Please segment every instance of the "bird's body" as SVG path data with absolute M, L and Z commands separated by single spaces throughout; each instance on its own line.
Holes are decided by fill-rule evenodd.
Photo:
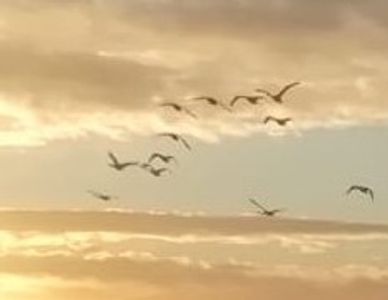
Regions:
M 170 155 L 166 155 L 159 153 L 154 153 L 149 157 L 148 162 L 148 163 L 152 163 L 154 160 L 158 159 L 168 164 L 169 163 L 172 161 L 177 162 L 176 158 L 174 156 Z
M 249 199 L 249 200 L 252 204 L 260 209 L 258 212 L 260 214 L 268 217 L 272 217 L 281 212 L 285 210 L 281 209 L 278 209 L 268 210 L 263 206 L 260 204 L 254 199 Z
M 278 124 L 280 126 L 285 126 L 290 122 L 293 120 L 290 118 L 277 118 L 272 116 L 268 116 L 264 119 L 263 123 L 266 124 L 270 122 L 274 122 Z
M 95 197 L 96 198 L 103 201 L 109 201 L 117 197 L 113 196 L 103 193 L 97 192 L 92 190 L 88 190 L 88 193 Z
M 229 112 L 232 112 L 232 110 L 226 105 L 219 100 L 213 97 L 205 96 L 201 96 L 197 97 L 191 98 L 191 100 L 196 101 L 204 101 L 208 104 L 214 106 L 218 106 Z
M 147 168 L 147 169 L 150 173 L 156 177 L 160 177 L 163 174 L 167 172 L 170 172 L 170 170 L 166 168 L 162 168 L 156 169 L 157 168 L 149 167 L 151 168 Z
M 175 142 L 182 143 L 186 149 L 191 151 L 192 148 L 191 147 L 189 143 L 181 136 L 177 134 L 173 133 L 160 133 L 162 134 L 158 134 L 158 136 L 163 137 L 167 137 L 175 141 Z
M 261 96 L 255 96 L 241 95 L 237 95 L 231 100 L 230 105 L 231 106 L 233 107 L 238 101 L 243 100 L 244 100 L 253 105 L 260 103 L 258 102 L 264 98 Z
M 270 92 L 264 89 L 256 89 L 255 91 L 263 94 L 270 98 L 274 101 L 278 103 L 283 103 L 283 96 L 292 88 L 300 84 L 300 82 L 293 82 L 293 83 L 286 85 L 281 91 L 276 94 Z
M 161 107 L 166 107 L 174 109 L 176 111 L 185 113 L 193 118 L 197 118 L 197 116 L 191 111 L 182 105 L 174 102 L 166 102 L 159 105 Z
M 126 168 L 132 166 L 138 166 L 139 164 L 139 162 L 119 162 L 119 161 L 115 155 L 111 152 L 109 152 L 108 155 L 111 161 L 108 165 L 112 168 L 118 171 L 122 171 Z
M 358 191 L 366 195 L 368 195 L 371 199 L 373 203 L 374 199 L 374 193 L 372 189 L 370 187 L 358 185 L 351 185 L 346 192 L 347 196 L 348 195 L 355 191 Z

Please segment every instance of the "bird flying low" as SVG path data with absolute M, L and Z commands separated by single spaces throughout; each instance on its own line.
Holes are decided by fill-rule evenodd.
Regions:
M 162 137 L 166 137 L 171 139 L 178 143 L 181 143 L 187 150 L 191 151 L 192 149 L 189 143 L 181 136 L 177 134 L 173 133 L 162 133 L 157 135 L 157 136 Z
M 255 91 L 263 94 L 270 98 L 274 101 L 278 103 L 283 103 L 283 96 L 292 88 L 296 86 L 302 84 L 299 82 L 293 82 L 283 87 L 279 92 L 275 94 L 268 91 L 264 89 L 260 88 L 255 90 Z
M 270 122 L 274 122 L 278 124 L 279 126 L 283 126 L 283 127 L 287 125 L 288 123 L 292 121 L 292 119 L 290 118 L 279 118 L 272 116 L 268 116 L 264 119 L 263 123 L 266 124 Z
M 197 96 L 199 97 L 194 97 L 189 99 L 189 100 L 196 101 L 204 101 L 208 104 L 213 106 L 217 106 L 220 107 L 225 110 L 229 112 L 233 112 L 231 108 L 226 105 L 219 100 L 213 97 L 205 96 Z
M 133 166 L 138 166 L 139 164 L 139 162 L 119 162 L 118 158 L 112 152 L 108 152 L 108 156 L 109 156 L 111 162 L 108 165 L 112 168 L 118 171 L 121 171 L 128 167 Z
M 256 96 L 241 95 L 237 95 L 231 100 L 230 105 L 232 107 L 238 102 L 242 100 L 244 100 L 253 105 L 254 105 L 258 104 L 260 100 L 264 99 L 264 97 L 263 96 L 259 96 L 255 95 Z
M 171 108 L 176 111 L 184 113 L 192 117 L 193 118 L 197 119 L 197 116 L 191 111 L 182 105 L 174 102 L 167 102 L 159 104 L 160 107 L 164 107 Z
M 371 199 L 373 203 L 374 199 L 374 191 L 370 188 L 366 186 L 356 185 L 351 185 L 346 192 L 347 196 L 348 195 L 356 191 L 357 191 L 364 194 L 369 196 Z
M 117 198 L 117 197 L 103 193 L 97 192 L 93 190 L 88 190 L 87 192 L 93 196 L 94 197 L 100 200 L 105 201 L 109 201 L 114 199 Z
M 268 217 L 272 217 L 281 212 L 285 210 L 283 209 L 278 209 L 268 210 L 263 206 L 260 204 L 254 199 L 250 198 L 249 201 L 252 204 L 260 209 L 258 212 L 260 214 Z

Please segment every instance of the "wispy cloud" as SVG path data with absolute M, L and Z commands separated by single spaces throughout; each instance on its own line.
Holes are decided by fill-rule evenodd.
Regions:
M 0 289 L 0 295 L 12 299 L 51 299 L 70 294 L 91 299 L 108 299 L 118 291 L 122 293 L 134 289 L 139 298 L 152 294 L 155 299 L 177 299 L 182 296 L 183 291 L 195 285 L 196 289 L 188 294 L 191 298 L 212 299 L 217 295 L 226 299 L 252 299 L 265 290 L 266 299 L 280 299 L 286 295 L 292 299 L 304 297 L 331 297 L 335 299 L 360 299 L 361 295 L 376 295 L 377 299 L 386 293 L 388 270 L 384 266 L 387 260 L 388 234 L 386 225 L 353 224 L 349 223 L 243 217 L 221 217 L 159 213 L 91 212 L 42 212 L 2 211 L 0 215 L 0 241 L 0 285 L 5 284 L 8 289 Z M 357 290 L 356 296 L 348 292 Z M 14 279 L 15 285 L 7 284 Z

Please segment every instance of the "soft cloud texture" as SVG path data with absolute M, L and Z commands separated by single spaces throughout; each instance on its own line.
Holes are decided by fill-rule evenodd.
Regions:
M 5 103 L 24 107 L 35 120 L 35 124 L 26 123 L 24 117 L 15 118 L 8 110 L 2 111 L 4 138 L 0 142 L 4 145 L 39 145 L 51 140 L 85 137 L 89 134 L 97 134 L 116 139 L 125 138 L 130 134 L 149 134 L 161 127 L 178 128 L 182 132 L 209 140 L 216 140 L 217 136 L 225 134 L 244 135 L 262 131 L 277 134 L 283 132 L 274 129 L 264 130 L 257 121 L 268 113 L 294 116 L 296 121 L 291 132 L 320 127 L 331 128 L 359 125 L 384 124 L 387 118 L 387 103 L 384 99 L 387 67 L 386 57 L 387 39 L 386 4 L 381 1 L 328 1 L 324 2 L 291 0 L 273 1 L 156 1 L 51 1 L 3 1 L 0 5 L 0 92 Z M 163 99 L 181 100 L 191 95 L 210 94 L 227 100 L 237 93 L 251 93 L 258 85 L 273 89 L 293 80 L 303 80 L 303 86 L 289 95 L 289 103 L 284 107 L 271 105 L 252 111 L 241 105 L 233 118 L 210 108 L 192 107 L 202 116 L 199 122 L 176 118 L 174 114 L 163 113 L 154 107 L 155 101 Z M 17 142 L 14 134 L 22 137 Z
M 125 299 L 180 299 L 184 293 L 188 299 L 213 299 L 218 296 L 227 299 L 254 299 L 264 294 L 267 299 L 324 299 L 328 297 L 335 299 L 362 299 L 368 297 L 383 299 L 387 292 L 388 269 L 386 269 L 388 240 L 387 226 L 294 220 L 273 220 L 248 217 L 206 217 L 125 213 L 64 212 L 60 213 L 40 212 L 1 212 L 0 255 L 0 295 L 10 300 L 29 299 L 37 300 L 58 299 L 71 295 L 76 298 L 100 300 L 118 297 Z M 60 227 L 65 223 L 72 224 L 66 229 Z

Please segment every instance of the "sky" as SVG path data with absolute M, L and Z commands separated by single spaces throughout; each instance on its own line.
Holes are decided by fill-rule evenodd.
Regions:
M 387 292 L 387 231 L 385 227 L 388 208 L 388 172 L 385 164 L 388 145 L 388 81 L 388 4 L 382 0 L 360 1 L 262 0 L 0 0 L 0 168 L 0 297 L 9 300 L 61 300 L 71 296 L 89 300 L 103 300 L 129 293 L 126 299 L 177 299 L 183 296 L 193 298 L 256 299 L 261 292 L 269 299 L 304 299 L 366 299 L 383 299 Z M 285 94 L 283 105 L 267 99 L 254 106 L 240 101 L 231 113 L 220 108 L 189 100 L 193 97 L 209 95 L 228 104 L 235 95 L 257 95 L 254 89 L 263 88 L 275 92 L 295 80 L 302 83 Z M 108 151 L 115 153 L 121 161 L 146 161 L 154 151 L 176 156 L 178 163 L 169 165 L 171 173 L 157 179 L 138 167 L 119 172 L 108 167 Z M 247 198 L 254 198 L 267 207 L 284 209 L 277 220 L 262 220 Z M 192 152 L 156 135 L 162 132 L 178 132 L 192 145 Z M 375 191 L 374 203 L 366 196 L 357 193 L 347 196 L 345 192 L 351 184 L 367 185 Z M 158 106 L 167 100 L 180 103 L 196 114 L 198 119 Z M 262 123 L 267 115 L 293 118 L 285 127 Z M 111 202 L 103 202 L 88 194 L 88 189 L 116 196 Z M 92 222 L 90 227 L 82 218 Z

